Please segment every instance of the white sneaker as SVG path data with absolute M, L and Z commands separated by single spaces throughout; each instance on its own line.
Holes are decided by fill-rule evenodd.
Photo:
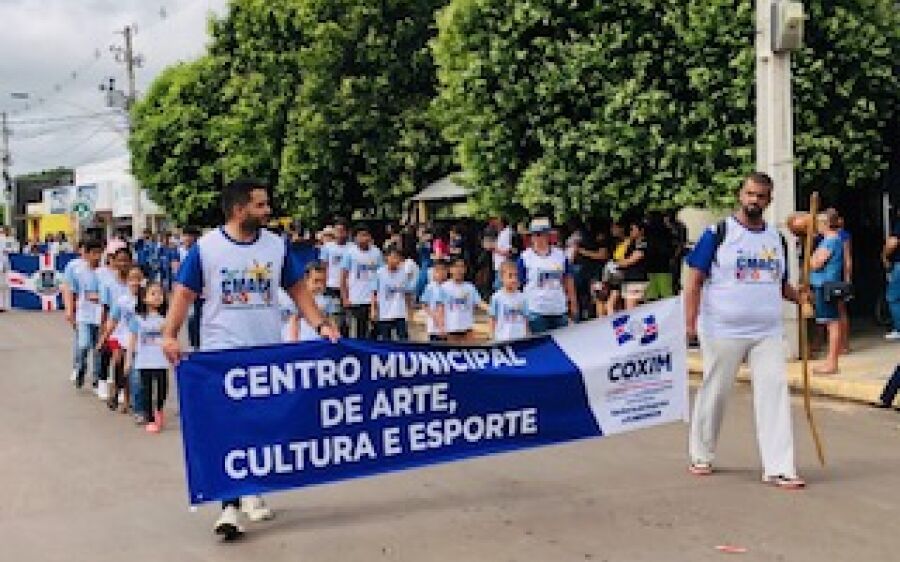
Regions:
M 99 400 L 105 401 L 109 399 L 109 386 L 108 381 L 100 380 L 97 386 L 97 396 Z
M 900 331 L 894 330 L 885 335 L 885 339 L 889 341 L 896 341 L 900 340 Z
M 266 506 L 261 496 L 243 496 L 241 499 L 241 510 L 251 521 L 256 522 L 270 520 L 274 518 L 274 512 Z
M 244 531 L 239 522 L 239 511 L 233 506 L 229 506 L 224 508 L 214 527 L 214 533 L 221 536 L 227 541 L 235 540 L 241 536 Z
M 77 379 L 78 371 L 74 369 L 73 370 L 70 375 L 69 380 L 70 382 L 74 383 Z

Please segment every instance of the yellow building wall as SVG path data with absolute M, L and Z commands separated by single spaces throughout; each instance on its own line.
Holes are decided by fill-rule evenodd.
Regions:
M 69 215 L 63 214 L 54 214 L 52 215 L 41 215 L 39 219 L 39 232 L 34 232 L 34 224 L 32 219 L 28 219 L 28 239 L 30 240 L 37 236 L 42 240 L 49 234 L 57 234 L 63 231 L 70 240 L 74 237 L 74 225 Z

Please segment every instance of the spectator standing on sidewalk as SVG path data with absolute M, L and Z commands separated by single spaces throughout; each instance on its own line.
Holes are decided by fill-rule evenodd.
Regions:
M 839 235 L 839 223 L 836 211 L 830 209 L 817 217 L 817 225 L 821 238 L 811 258 L 811 268 L 810 283 L 814 291 L 816 319 L 817 323 L 825 325 L 827 331 L 828 347 L 825 364 L 814 369 L 814 373 L 823 375 L 838 374 L 838 359 L 841 352 L 842 334 L 838 305 L 842 298 L 835 293 L 836 284 L 841 283 L 844 276 L 844 243 Z
M 893 329 L 884 337 L 889 341 L 900 341 L 900 223 L 892 225 L 892 231 L 885 241 L 882 252 L 882 260 L 887 277 L 886 299 L 889 305 Z

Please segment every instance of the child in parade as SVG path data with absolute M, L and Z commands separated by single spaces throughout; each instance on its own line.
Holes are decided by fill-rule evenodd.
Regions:
M 284 323 L 283 334 L 285 342 L 312 341 L 322 339 L 305 318 L 301 318 L 296 306 L 285 291 L 280 291 L 283 295 L 282 308 Z M 326 292 L 327 268 L 325 261 L 315 260 L 308 263 L 305 269 L 305 277 L 304 282 L 307 288 L 313 296 L 318 309 L 327 315 L 332 315 L 335 302 Z
M 125 368 L 128 372 L 132 367 L 138 371 L 142 386 L 145 404 L 144 418 L 146 422 L 146 432 L 157 433 L 164 427 L 164 418 L 163 409 L 167 395 L 169 362 L 163 352 L 162 343 L 162 334 L 167 308 L 166 294 L 161 283 L 153 282 L 138 293 L 136 308 L 129 326 L 131 336 Z
M 375 278 L 375 292 L 372 297 L 371 306 L 371 317 L 375 325 L 375 333 L 376 339 L 387 341 L 405 341 L 409 338 L 407 321 L 409 300 L 414 284 L 407 271 L 403 266 L 403 256 L 400 247 L 396 245 L 390 245 L 387 251 L 386 264 L 377 271 Z
M 444 260 L 439 259 L 434 261 L 431 271 L 431 279 L 425 286 L 419 299 L 422 304 L 426 314 L 426 325 L 429 341 L 436 342 L 446 341 L 446 332 L 444 326 L 444 294 L 442 284 L 447 281 L 448 273 L 448 267 Z
M 131 340 L 129 326 L 134 315 L 137 302 L 137 296 L 144 281 L 143 271 L 137 266 L 131 266 L 126 276 L 127 292 L 120 295 L 112 304 L 110 312 L 100 337 L 99 348 L 106 344 L 112 351 L 112 364 L 115 376 L 107 404 L 112 411 L 118 407 L 119 392 L 123 393 L 121 413 L 128 413 L 132 405 L 131 398 L 134 392 L 130 383 L 130 372 L 124 369 L 126 353 Z M 141 405 L 134 403 L 135 410 Z
M 445 328 L 448 342 L 455 343 L 464 343 L 471 339 L 474 322 L 474 312 L 476 307 L 487 312 L 487 307 L 474 285 L 470 282 L 465 281 L 466 264 L 463 258 L 459 257 L 453 260 L 450 270 L 451 279 L 442 284 Z
M 528 335 L 528 311 L 525 297 L 520 288 L 517 263 L 512 261 L 506 261 L 501 266 L 499 271 L 502 286 L 500 290 L 494 293 L 490 301 L 490 331 L 494 340 L 498 342 L 524 338 Z

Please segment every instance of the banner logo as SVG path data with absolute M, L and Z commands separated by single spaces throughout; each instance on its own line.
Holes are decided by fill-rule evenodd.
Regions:
M 612 324 L 613 329 L 618 345 L 622 346 L 633 340 L 638 339 L 640 345 L 648 345 L 656 341 L 659 336 L 659 330 L 657 321 L 655 315 L 651 314 L 645 316 L 641 319 L 636 318 L 632 319 L 630 315 L 623 315 L 613 319 Z

